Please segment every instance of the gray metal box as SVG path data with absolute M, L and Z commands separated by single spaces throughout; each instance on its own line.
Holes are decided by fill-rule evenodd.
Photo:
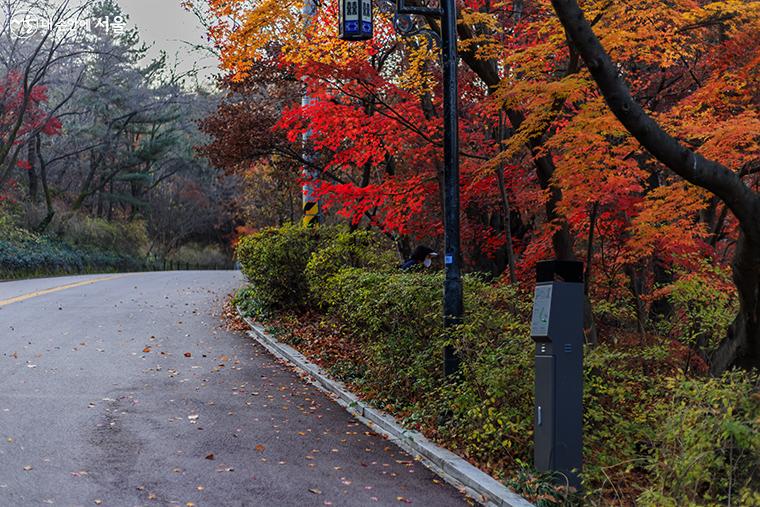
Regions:
M 554 471 L 566 476 L 571 486 L 579 488 L 583 446 L 582 429 L 583 403 L 583 321 L 585 297 L 583 282 L 545 281 L 537 285 L 532 325 L 532 334 L 536 343 L 535 363 L 534 464 L 538 471 Z

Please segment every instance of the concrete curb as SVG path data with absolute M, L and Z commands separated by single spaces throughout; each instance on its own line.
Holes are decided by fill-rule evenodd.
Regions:
M 400 426 L 393 417 L 377 409 L 371 407 L 348 390 L 341 382 L 331 379 L 323 369 L 311 362 L 302 353 L 270 336 L 262 327 L 243 315 L 238 307 L 238 312 L 252 330 L 247 333 L 272 354 L 290 363 L 311 377 L 313 384 L 330 395 L 353 416 L 374 431 L 383 435 L 420 461 L 433 472 L 477 502 L 488 507 L 536 507 L 492 477 L 457 455 L 431 442 L 419 432 L 407 430 Z

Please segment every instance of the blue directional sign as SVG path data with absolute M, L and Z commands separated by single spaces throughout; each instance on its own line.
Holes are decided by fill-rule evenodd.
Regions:
M 372 7 L 371 0 L 339 0 L 339 12 L 340 16 L 339 25 L 339 35 L 341 39 L 355 41 L 368 40 L 372 38 L 373 34 Z

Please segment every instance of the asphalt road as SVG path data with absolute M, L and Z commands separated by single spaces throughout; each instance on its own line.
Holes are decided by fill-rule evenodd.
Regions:
M 450 506 L 467 504 L 460 494 L 392 444 L 355 422 L 342 408 L 271 357 L 242 332 L 226 331 L 220 317 L 224 298 L 243 283 L 238 272 L 172 272 L 56 278 L 0 283 L 0 507 L 50 505 L 73 506 L 358 506 L 389 505 Z

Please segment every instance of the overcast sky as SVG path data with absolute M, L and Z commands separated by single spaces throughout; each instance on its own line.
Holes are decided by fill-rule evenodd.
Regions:
M 182 8 L 179 0 L 116 0 L 130 19 L 128 24 L 137 27 L 142 41 L 152 46 L 148 56 L 156 58 L 161 50 L 166 51 L 170 65 L 176 62 L 181 72 L 197 68 L 201 77 L 206 80 L 218 72 L 218 60 L 206 51 L 194 49 L 193 45 L 207 46 L 204 28 L 194 14 Z M 37 19 L 36 13 L 31 7 L 35 2 L 20 0 L 12 14 L 12 20 L 22 20 Z M 82 5 L 88 0 L 68 0 L 70 6 Z M 0 14 L 3 22 L 7 22 L 4 9 Z M 25 26 L 11 23 L 13 27 Z M 64 0 L 59 0 L 58 6 L 63 4 Z
M 149 43 L 156 43 L 151 55 L 156 56 L 159 50 L 166 50 L 169 60 L 173 62 L 176 56 L 181 63 L 179 67 L 183 70 L 190 70 L 195 63 L 202 71 L 204 77 L 208 77 L 217 71 L 217 60 L 203 53 L 193 52 L 190 47 L 185 41 L 195 44 L 205 44 L 205 31 L 194 15 L 180 7 L 180 0 L 117 0 L 122 8 L 130 17 L 130 23 L 137 26 L 143 41 Z

